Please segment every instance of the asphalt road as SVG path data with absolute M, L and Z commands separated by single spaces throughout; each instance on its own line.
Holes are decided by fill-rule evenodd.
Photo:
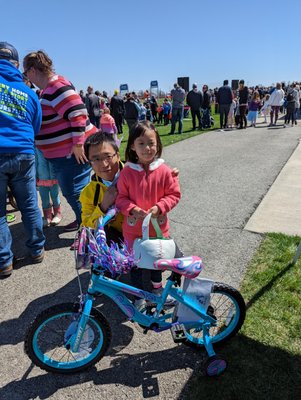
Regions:
M 113 333 L 112 344 L 107 355 L 93 368 L 85 373 L 68 376 L 48 374 L 32 365 L 23 351 L 24 333 L 29 323 L 38 312 L 49 306 L 57 303 L 75 301 L 78 294 L 78 287 L 70 245 L 72 241 L 72 233 L 63 233 L 61 227 L 46 229 L 47 241 L 45 262 L 39 265 L 30 265 L 26 255 L 22 223 L 19 214 L 17 220 L 11 226 L 14 239 L 14 252 L 20 259 L 12 276 L 8 279 L 0 281 L 1 312 L 0 337 L 1 347 L 0 370 L 0 400 L 55 399 L 176 399 L 184 397 L 192 374 L 197 373 L 204 353 L 173 344 L 170 333 L 143 335 L 136 326 L 127 321 L 115 305 L 108 301 L 99 300 L 99 306 L 110 319 Z M 183 196 L 179 205 L 171 214 L 171 232 L 185 253 L 201 255 L 206 265 L 203 276 L 238 286 L 249 262 L 261 241 L 263 236 L 243 230 L 244 226 L 296 147 L 301 134 L 300 127 L 285 129 L 271 128 L 259 127 L 239 131 L 207 133 L 165 148 L 164 157 L 169 164 L 179 168 Z M 72 212 L 64 201 L 64 223 L 72 222 Z M 84 272 L 82 276 L 85 287 L 88 274 Z

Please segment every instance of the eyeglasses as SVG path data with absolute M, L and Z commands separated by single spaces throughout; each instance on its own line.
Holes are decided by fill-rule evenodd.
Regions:
M 112 160 L 117 154 L 117 152 L 112 155 L 107 155 L 103 157 L 96 157 L 89 161 L 90 164 L 92 165 L 97 163 L 104 162 L 108 163 L 112 161 Z

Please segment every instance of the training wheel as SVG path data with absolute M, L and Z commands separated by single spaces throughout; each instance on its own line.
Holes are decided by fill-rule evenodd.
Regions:
M 204 371 L 206 375 L 211 377 L 214 376 L 218 376 L 224 372 L 227 367 L 227 361 L 223 358 L 217 355 L 209 357 L 205 362 L 204 365 Z

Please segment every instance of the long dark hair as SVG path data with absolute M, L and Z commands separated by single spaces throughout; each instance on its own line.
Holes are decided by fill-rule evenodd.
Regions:
M 132 126 L 130 130 L 129 135 L 127 146 L 125 151 L 125 155 L 126 161 L 131 161 L 129 162 L 137 163 L 138 162 L 138 158 L 136 152 L 131 149 L 131 148 L 134 143 L 134 142 L 138 137 L 143 136 L 147 129 L 152 130 L 156 133 L 157 146 L 157 150 L 156 157 L 161 157 L 163 147 L 162 144 L 159 134 L 154 124 L 147 120 L 143 121 L 141 121 Z

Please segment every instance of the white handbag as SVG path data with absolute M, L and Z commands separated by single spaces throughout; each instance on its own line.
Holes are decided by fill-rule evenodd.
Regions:
M 156 218 L 151 218 L 151 214 L 148 214 L 144 219 L 142 225 L 142 238 L 135 239 L 133 247 L 135 260 L 136 265 L 140 268 L 150 269 L 154 269 L 154 262 L 160 259 L 171 259 L 175 257 L 176 250 L 176 246 L 174 240 L 170 238 L 164 238 Z M 158 237 L 154 238 L 149 238 L 149 229 L 150 219 Z

